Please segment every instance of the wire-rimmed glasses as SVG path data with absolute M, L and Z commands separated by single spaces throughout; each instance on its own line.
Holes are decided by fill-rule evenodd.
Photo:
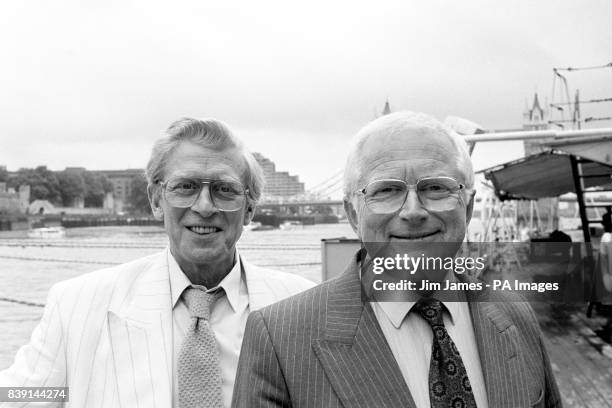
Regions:
M 388 214 L 393 213 L 401 209 L 407 198 L 409 189 L 414 189 L 422 206 L 429 211 L 446 211 L 454 209 L 463 198 L 461 192 L 466 190 L 466 186 L 452 177 L 440 176 L 438 177 L 427 177 L 418 179 L 416 184 L 411 185 L 402 180 L 394 179 L 384 179 L 371 181 L 363 188 L 357 191 L 356 194 L 361 194 L 364 198 L 366 206 L 373 212 L 379 214 Z
M 176 177 L 159 183 L 162 187 L 165 200 L 173 207 L 186 208 L 193 206 L 200 197 L 204 185 L 209 185 L 209 196 L 212 203 L 218 210 L 228 212 L 237 211 L 244 207 L 247 198 L 248 190 L 239 181 L 227 180 L 201 179 L 192 178 Z

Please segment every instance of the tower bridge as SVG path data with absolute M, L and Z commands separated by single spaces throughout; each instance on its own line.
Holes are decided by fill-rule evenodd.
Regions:
M 322 214 L 333 214 L 337 216 L 343 216 L 343 200 L 297 200 L 295 201 L 273 202 L 262 201 L 258 204 L 257 209 L 258 213 L 283 214 L 287 214 L 302 215 L 315 213 Z

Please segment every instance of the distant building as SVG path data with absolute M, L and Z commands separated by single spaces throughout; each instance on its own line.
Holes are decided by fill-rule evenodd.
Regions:
M 536 92 L 530 107 L 527 103 L 523 116 L 523 123 L 522 130 L 529 131 L 547 130 L 549 126 L 548 122 L 549 114 L 548 110 L 541 106 L 539 100 L 538 95 Z M 541 146 L 542 140 L 534 141 L 525 140 L 524 145 L 525 155 L 529 155 L 541 152 L 546 149 Z
M 87 208 L 83 207 L 57 207 L 55 206 L 47 200 L 43 200 L 37 199 L 28 205 L 28 213 L 32 215 L 37 215 L 41 216 L 46 215 L 107 215 L 112 214 L 113 210 L 110 208 L 103 208 L 91 207 Z
M 533 101 L 530 108 L 527 104 L 523 116 L 524 117 L 523 124 L 523 130 L 545 130 L 549 128 L 548 123 L 548 111 L 540 105 L 540 104 L 537 92 L 536 94 L 535 92 Z
M 33 201 L 29 204 L 28 209 L 29 214 L 37 215 L 41 215 L 56 214 L 55 206 L 47 200 L 38 199 Z
M 18 191 L 16 191 L 12 188 L 7 189 L 7 185 L 6 182 L 0 182 L 0 215 L 10 215 L 25 214 L 30 198 L 30 186 L 20 186 Z
M 382 113 L 382 116 L 390 114 L 392 112 L 390 106 L 390 105 L 388 100 L 386 100 Z
M 546 130 L 550 128 L 549 124 L 550 114 L 546 107 L 541 105 L 538 94 L 534 92 L 534 96 L 531 104 L 525 102 L 525 109 L 523 112 L 523 122 L 520 128 L 492 129 L 487 129 L 484 133 L 498 133 L 511 132 L 534 131 Z M 544 139 L 533 139 L 530 141 L 523 141 L 525 156 L 541 152 L 544 149 L 541 144 Z
M 144 177 L 144 169 L 127 169 L 125 170 L 95 170 L 90 172 L 96 174 L 103 175 L 113 184 L 113 195 L 112 200 L 105 199 L 105 205 L 112 205 L 114 212 L 122 212 L 126 211 L 129 202 L 129 198 L 132 193 L 132 181 L 137 177 Z
M 266 183 L 263 194 L 263 199 L 288 198 L 305 193 L 304 184 L 299 181 L 299 177 L 295 175 L 291 175 L 287 172 L 280 172 L 276 171 L 274 162 L 259 153 L 253 153 L 256 159 L 263 169 Z
M 0 230 L 23 230 L 29 228 L 27 217 L 25 215 L 30 196 L 30 186 L 23 185 L 19 187 L 19 191 L 16 191 L 12 188 L 6 189 L 6 182 L 0 182 Z

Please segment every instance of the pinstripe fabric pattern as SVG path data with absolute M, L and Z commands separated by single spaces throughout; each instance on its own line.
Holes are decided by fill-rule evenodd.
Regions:
M 167 259 L 166 251 L 122 265 L 98 271 L 56 284 L 51 288 L 42 318 L 32 335 L 30 342 L 18 351 L 13 365 L 0 373 L 0 386 L 70 386 L 70 402 L 64 406 L 81 408 L 134 407 L 171 407 L 172 343 L 172 321 Z M 243 261 L 249 296 L 250 309 L 254 310 L 313 286 L 311 282 L 296 276 L 256 267 Z M 0 407 L 15 408 L 29 404 L 0 403 Z M 34 406 L 57 406 L 57 404 L 30 404 Z
M 232 406 L 238 408 L 267 407 L 415 407 L 414 403 L 398 366 L 380 328 L 370 305 L 362 302 L 357 262 L 354 260 L 344 274 L 315 288 L 251 314 L 247 323 L 238 369 Z M 542 346 L 539 328 L 531 308 L 525 303 L 483 303 L 471 303 L 470 305 L 490 407 L 558 407 L 561 403 L 545 350 Z M 467 294 L 469 300 L 477 300 L 475 295 Z

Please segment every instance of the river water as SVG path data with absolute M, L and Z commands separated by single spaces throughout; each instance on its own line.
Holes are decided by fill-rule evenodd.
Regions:
M 41 317 L 48 290 L 54 283 L 116 264 L 125 262 L 160 251 L 167 246 L 167 237 L 160 227 L 99 227 L 67 229 L 66 238 L 50 240 L 31 239 L 15 234 L 0 236 L 0 299 L 0 340 L 0 370 L 10 365 L 18 348 L 29 340 L 29 336 Z M 311 226 L 297 227 L 289 230 L 245 231 L 237 245 L 243 257 L 254 264 L 301 275 L 315 282 L 321 282 L 321 239 L 343 237 L 355 238 L 349 224 L 322 224 Z

